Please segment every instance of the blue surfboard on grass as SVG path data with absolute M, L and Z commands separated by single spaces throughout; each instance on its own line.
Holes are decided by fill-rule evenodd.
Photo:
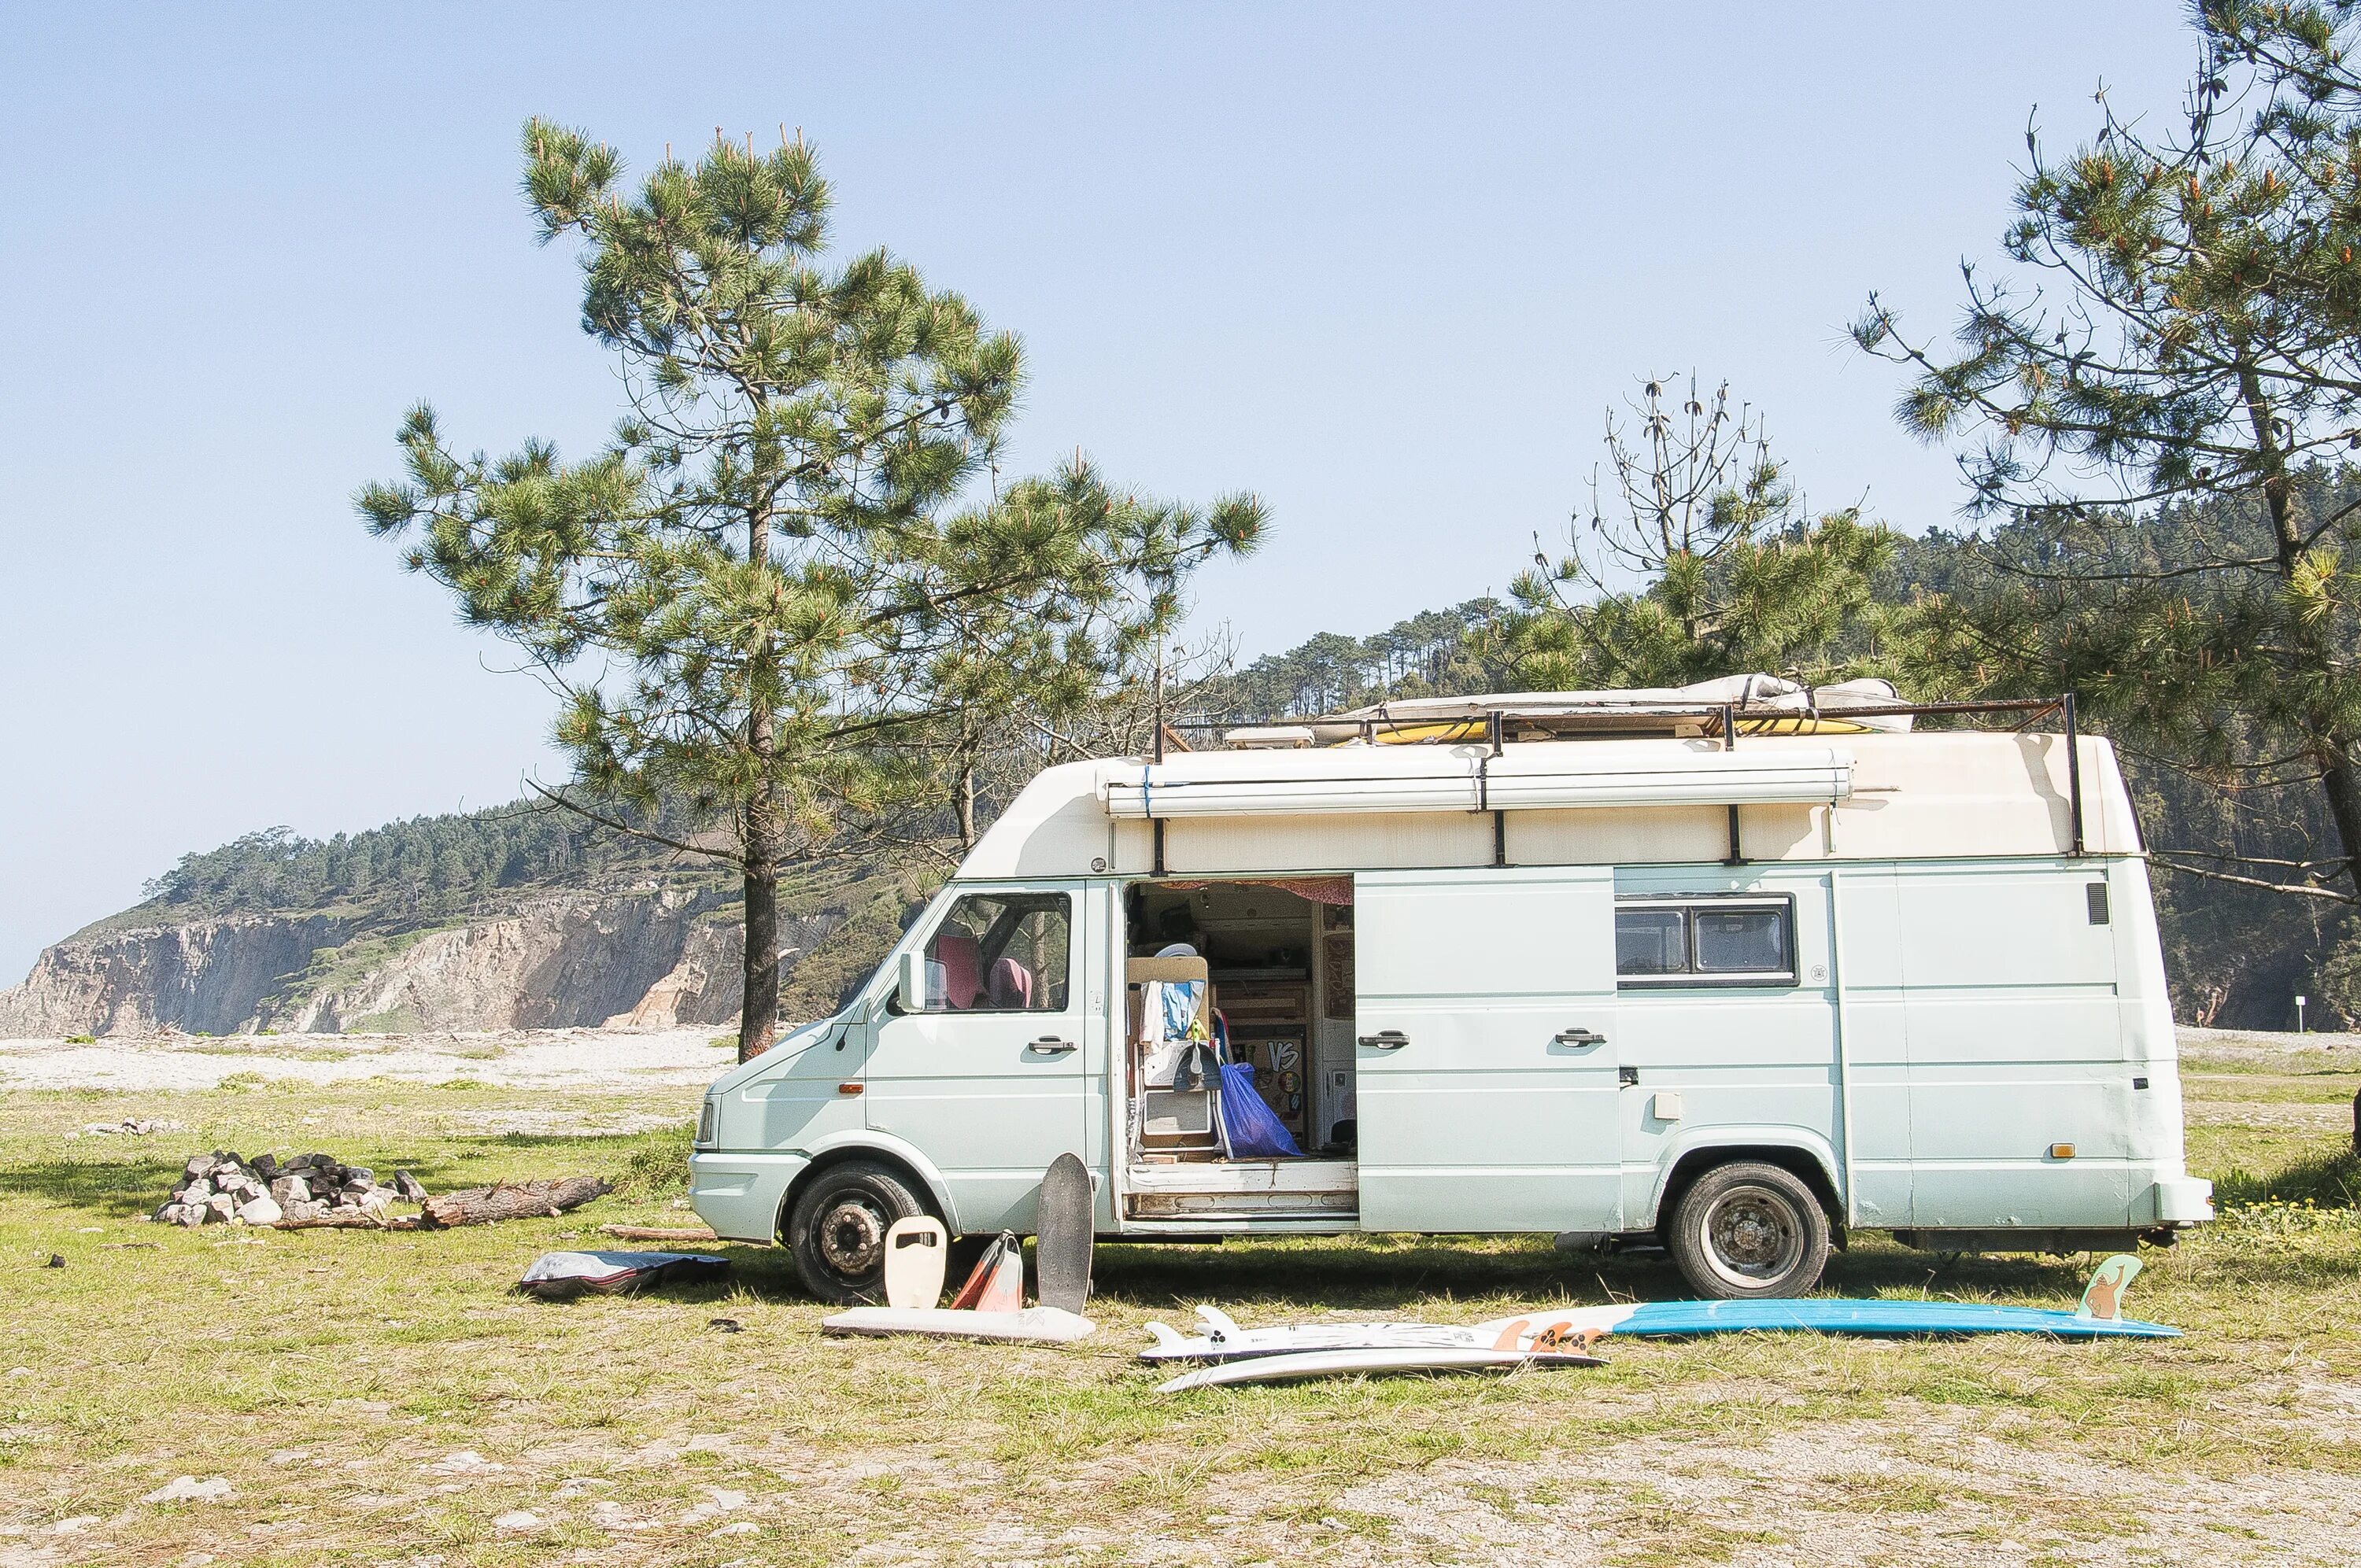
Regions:
M 2179 1337 L 2178 1328 L 2136 1320 L 2095 1318 L 2064 1310 L 1952 1301 L 1804 1298 L 1752 1300 L 1683 1300 L 1636 1304 L 1610 1332 L 1619 1336 L 1669 1337 L 1752 1332 L 1801 1332 L 1864 1336 L 1960 1335 L 2012 1332 L 2046 1334 L 2068 1339 Z

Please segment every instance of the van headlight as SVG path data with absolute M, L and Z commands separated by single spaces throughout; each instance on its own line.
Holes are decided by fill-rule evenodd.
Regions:
M 713 1148 L 717 1144 L 719 1100 L 709 1092 L 702 1102 L 694 1144 L 697 1148 Z

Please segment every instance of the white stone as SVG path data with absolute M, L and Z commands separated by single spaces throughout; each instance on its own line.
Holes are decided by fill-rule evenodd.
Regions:
M 601 1529 L 611 1531 L 637 1531 L 654 1528 L 655 1521 L 632 1519 L 623 1505 L 609 1499 L 602 1499 L 593 1504 L 591 1523 Z
M 228 1194 L 218 1192 L 204 1200 L 203 1211 L 208 1217 L 204 1223 L 212 1223 L 215 1220 L 226 1222 L 234 1216 L 236 1207 L 236 1200 Z
M 283 1217 L 281 1207 L 268 1195 L 253 1198 L 237 1211 L 236 1218 L 242 1223 L 251 1225 L 272 1225 Z
M 141 1501 L 152 1504 L 180 1501 L 205 1501 L 225 1500 L 234 1496 L 232 1486 L 225 1477 L 216 1476 L 200 1481 L 187 1475 L 176 1478 L 165 1486 L 145 1496 Z
M 539 1531 L 543 1527 L 543 1523 L 538 1517 L 530 1511 L 517 1510 L 500 1515 L 494 1521 L 495 1528 L 504 1531 L 520 1532 Z

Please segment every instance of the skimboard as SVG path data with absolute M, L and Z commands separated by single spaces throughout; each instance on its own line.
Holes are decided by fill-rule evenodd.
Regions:
M 1318 1350 L 1245 1358 L 1201 1367 L 1160 1385 L 1158 1391 L 1169 1393 L 1206 1387 L 1299 1380 L 1326 1376 L 1396 1373 L 1474 1371 L 1553 1365 L 1603 1365 L 1603 1358 L 1589 1354 L 1526 1353 L 1479 1348 L 1402 1348 L 1397 1347 Z
M 822 1319 L 823 1329 L 829 1333 L 871 1336 L 914 1335 L 993 1342 L 1059 1343 L 1073 1343 L 1094 1332 L 1094 1324 L 1078 1315 L 1049 1307 L 998 1311 L 938 1308 L 906 1309 L 866 1307 L 853 1309 Z
M 1020 1244 L 1013 1233 L 1004 1232 L 987 1248 L 950 1304 L 950 1310 L 1010 1312 L 1021 1310 L 1023 1302 L 1023 1262 Z
M 1037 1207 L 1036 1294 L 1041 1305 L 1078 1314 L 1090 1295 L 1093 1234 L 1093 1194 L 1091 1176 L 1080 1158 L 1070 1152 L 1060 1155 L 1049 1167 L 1040 1186 Z
M 2066 1339 L 2179 1337 L 2178 1328 L 2120 1317 L 2121 1298 L 2139 1268 L 2138 1259 L 2121 1254 L 2100 1264 L 2080 1309 L 2070 1311 L 1970 1302 L 1813 1298 L 1742 1300 L 1683 1300 L 1542 1310 L 1468 1326 L 1398 1322 L 1295 1324 L 1246 1331 L 1210 1306 L 1197 1309 L 1202 1333 L 1187 1337 L 1159 1322 L 1147 1325 L 1157 1343 L 1140 1355 L 1148 1362 L 1193 1361 L 1217 1363 L 1323 1351 L 1484 1347 L 1529 1354 L 1585 1348 L 1599 1336 L 1679 1337 L 1748 1332 L 1798 1332 L 1888 1337 L 2034 1333 Z
M 895 1221 L 888 1229 L 884 1242 L 884 1288 L 888 1307 L 895 1309 L 935 1308 L 941 1295 L 947 1268 L 948 1237 L 942 1223 L 931 1216 L 915 1216 Z

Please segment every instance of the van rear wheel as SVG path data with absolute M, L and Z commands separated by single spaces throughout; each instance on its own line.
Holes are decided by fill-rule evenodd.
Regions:
M 1739 1161 L 1712 1168 L 1689 1187 L 1675 1206 L 1666 1238 L 1668 1248 L 1685 1277 L 1702 1298 L 1737 1299 L 1798 1296 L 1811 1288 L 1821 1277 L 1830 1247 L 1829 1223 L 1812 1190 L 1791 1171 L 1764 1162 Z
M 885 1233 L 895 1221 L 926 1213 L 928 1210 L 900 1173 L 878 1161 L 849 1160 L 821 1171 L 797 1198 L 790 1215 L 785 1240 L 804 1286 L 816 1299 L 833 1305 L 877 1301 L 883 1293 Z

